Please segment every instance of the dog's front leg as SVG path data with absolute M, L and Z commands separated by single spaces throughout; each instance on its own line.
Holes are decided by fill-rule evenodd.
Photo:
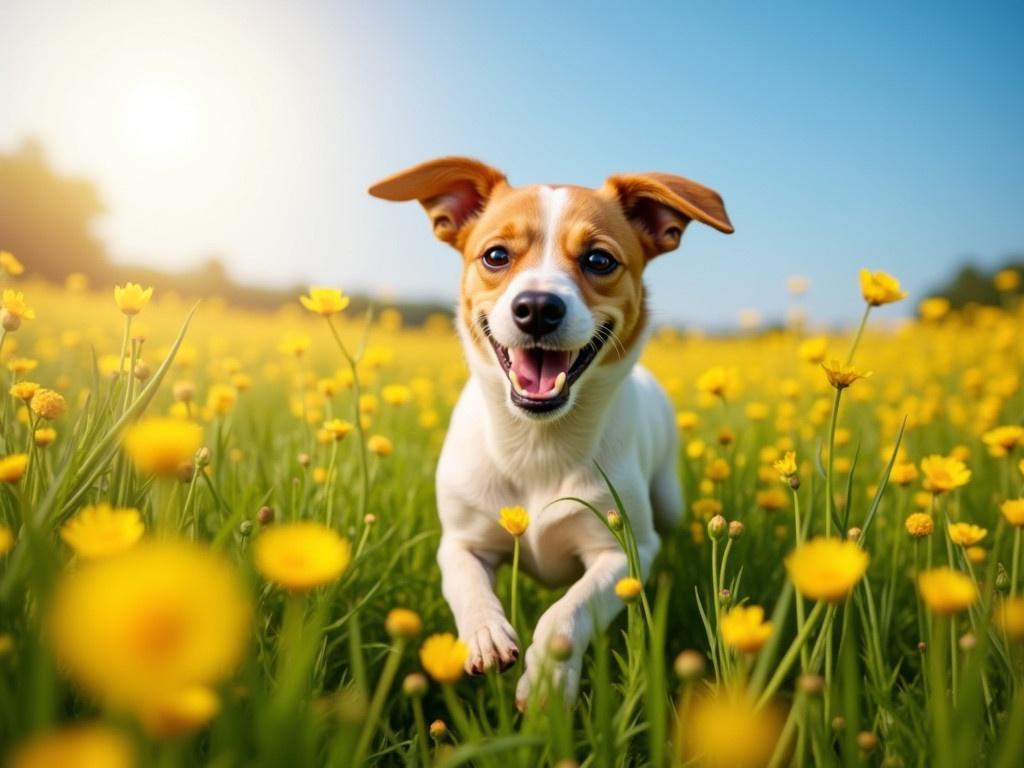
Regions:
M 622 601 L 615 593 L 615 584 L 628 574 L 628 562 L 620 548 L 593 551 L 582 554 L 585 573 L 568 591 L 541 616 L 535 629 L 533 641 L 526 653 L 526 669 L 517 686 L 516 701 L 520 707 L 524 706 L 532 690 L 547 673 L 555 686 L 562 689 L 567 700 L 571 702 L 576 698 L 584 653 L 595 631 L 602 631 L 622 609 Z M 555 636 L 564 636 L 571 644 L 571 654 L 565 662 L 554 661 L 549 654 L 549 644 Z M 642 569 L 645 575 L 650 559 L 641 551 Z
M 495 569 L 499 557 L 474 553 L 467 543 L 449 535 L 442 535 L 437 558 L 442 572 L 442 591 L 454 615 L 459 636 L 470 650 L 465 669 L 471 674 L 479 674 L 497 663 L 503 671 L 512 666 L 519 657 L 518 638 L 513 628 L 507 620 L 500 602 L 493 590 Z

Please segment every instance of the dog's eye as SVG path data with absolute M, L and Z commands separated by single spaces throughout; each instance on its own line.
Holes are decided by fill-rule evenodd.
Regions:
M 495 246 L 490 248 L 483 254 L 482 259 L 483 264 L 490 270 L 499 270 L 503 269 L 509 265 L 510 259 L 507 249 L 501 246 Z
M 607 275 L 613 272 L 620 265 L 613 256 L 606 251 L 599 249 L 595 249 L 588 252 L 581 258 L 580 262 L 581 266 L 584 270 L 597 275 Z

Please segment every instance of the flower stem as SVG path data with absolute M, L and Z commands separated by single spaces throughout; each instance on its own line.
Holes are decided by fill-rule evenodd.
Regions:
M 818 601 L 807 618 L 807 622 L 799 632 L 788 650 L 781 660 L 775 672 L 757 702 L 756 707 L 761 708 L 769 701 L 781 684 L 809 637 L 811 630 L 824 610 L 826 605 L 825 601 Z
M 872 305 L 869 302 L 866 306 L 857 331 L 851 343 L 846 360 L 846 365 L 849 366 L 852 362 L 854 355 L 862 337 Z
M 360 402 L 361 394 L 355 359 L 350 354 L 344 344 L 331 317 L 327 316 L 326 320 L 338 346 L 349 367 L 352 376 L 353 396 L 353 407 L 354 427 L 358 438 L 361 476 L 360 518 L 364 518 L 368 509 L 369 481 L 368 464 L 366 452 L 366 444 L 360 411 Z
M 515 536 L 513 546 L 513 555 L 511 581 L 511 595 L 510 622 L 514 630 L 518 632 L 517 618 L 518 608 L 518 598 L 517 587 L 519 564 L 520 545 L 519 536 Z
M 1022 526 L 1015 526 L 1014 533 L 1013 550 L 1011 568 L 1011 576 L 1010 597 L 1012 598 L 1016 596 L 1018 588 L 1021 557 L 1022 531 Z
M 825 529 L 826 538 L 831 535 L 831 531 L 834 506 L 834 492 L 833 488 L 835 440 L 838 414 L 842 393 L 842 389 L 836 388 L 831 415 L 829 433 L 829 451 L 826 472 Z
M 378 721 L 386 698 L 398 669 L 404 648 L 404 641 L 399 638 L 394 643 L 389 650 L 389 654 L 382 671 L 368 709 L 366 720 L 355 751 L 355 757 L 352 761 L 352 765 L 361 765 L 364 760 L 372 738 L 377 729 Z

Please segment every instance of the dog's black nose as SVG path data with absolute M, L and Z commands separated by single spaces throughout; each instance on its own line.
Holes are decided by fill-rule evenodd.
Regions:
M 540 337 L 556 329 L 560 324 L 566 313 L 566 305 L 560 297 L 553 293 L 540 291 L 523 291 L 514 298 L 512 304 L 512 311 L 516 324 L 522 331 L 535 337 Z

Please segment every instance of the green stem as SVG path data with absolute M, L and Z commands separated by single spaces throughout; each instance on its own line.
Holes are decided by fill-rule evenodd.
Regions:
M 857 331 L 851 343 L 846 360 L 846 365 L 849 366 L 852 362 L 856 350 L 859 345 L 872 306 L 869 302 L 866 306 Z
M 412 705 L 416 725 L 417 737 L 422 765 L 426 768 L 429 764 L 429 744 L 422 703 L 421 698 L 413 698 Z
M 366 451 L 366 442 L 361 418 L 360 407 L 361 392 L 355 359 L 350 355 L 339 334 L 332 318 L 328 316 L 326 320 L 338 346 L 349 367 L 352 378 L 354 427 L 358 438 L 361 476 L 360 517 L 364 519 L 368 509 L 369 481 L 368 462 Z
M 401 661 L 404 648 L 404 640 L 398 638 L 391 647 L 369 707 L 363 729 L 356 747 L 355 756 L 351 764 L 357 766 L 362 765 L 373 736 L 377 729 L 377 722 Z
M 799 632 L 788 650 L 781 660 L 775 672 L 757 702 L 756 707 L 759 709 L 768 703 L 785 678 L 796 659 L 800 650 L 805 644 L 815 624 L 827 605 L 824 601 L 818 601 L 808 618 L 806 624 Z
M 1013 550 L 1011 568 L 1011 580 L 1010 597 L 1012 598 L 1016 596 L 1018 588 L 1021 557 L 1022 529 L 1020 526 L 1015 526 L 1014 533 Z
M 828 450 L 829 450 L 826 474 L 825 537 L 831 536 L 831 531 L 834 508 L 834 493 L 833 489 L 835 440 L 838 413 L 843 389 L 837 387 L 834 398 L 830 421 Z
M 792 495 L 794 504 L 795 534 L 797 547 L 799 547 L 803 539 L 799 496 L 796 489 L 792 489 Z M 798 633 L 802 631 L 806 623 L 805 608 L 803 597 L 795 589 L 794 592 Z M 806 645 L 800 649 L 801 671 L 806 672 L 808 667 L 809 659 L 809 653 Z
M 514 630 L 518 631 L 517 619 L 518 607 L 518 600 L 517 587 L 519 564 L 520 545 L 519 536 L 514 536 L 511 582 L 511 593 L 510 622 Z
M 458 732 L 457 738 L 462 741 L 466 741 L 470 740 L 472 735 L 469 721 L 466 716 L 462 706 L 455 692 L 453 685 L 449 683 L 443 683 L 442 690 L 446 705 Z
M 952 625 L 951 619 L 944 616 L 936 616 L 933 625 L 928 654 L 930 658 L 931 694 L 929 702 L 932 713 L 932 739 L 936 749 L 936 765 L 947 766 L 951 755 L 951 744 L 950 739 L 952 724 L 950 703 L 945 682 L 945 665 L 947 628 L 946 624 Z

